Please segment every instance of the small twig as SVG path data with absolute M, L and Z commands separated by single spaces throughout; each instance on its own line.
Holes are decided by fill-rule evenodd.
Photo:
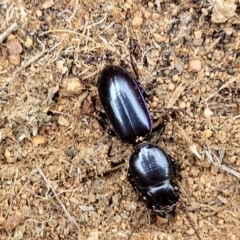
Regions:
M 42 45 L 42 51 L 40 53 L 33 57 L 28 61 L 20 67 L 14 72 L 12 77 L 14 77 L 17 73 L 31 65 L 31 64 L 37 60 L 47 52 L 46 48 L 45 50 L 45 45 Z
M 178 35 L 172 40 L 174 41 L 178 41 L 176 40 L 183 39 L 185 36 L 185 38 L 189 38 L 189 33 L 192 28 L 192 25 L 191 27 L 190 23 L 192 19 L 192 14 L 191 14 L 188 12 L 184 12 L 180 14 L 180 29 Z
M 195 210 L 203 208 L 206 209 L 211 210 L 215 212 L 216 210 L 216 208 L 208 204 L 195 203 L 191 202 L 191 204 L 190 202 L 191 206 L 187 207 L 187 210 L 191 212 L 193 211 L 197 211 Z
M 108 13 L 108 11 L 101 20 L 97 22 L 95 22 L 92 24 L 87 26 L 87 29 L 93 28 L 92 27 L 100 24 L 106 20 Z
M 51 110 L 52 113 L 63 115 L 69 116 L 71 114 L 62 112 L 59 111 Z
M 56 195 L 53 195 L 55 196 L 53 197 L 58 196 L 64 193 L 71 193 L 79 190 L 79 188 L 75 188 L 75 189 L 64 190 L 60 192 Z M 89 197 L 88 196 L 78 195 L 80 198 L 85 199 L 89 199 Z
M 88 38 L 88 40 L 90 40 L 95 43 L 97 44 L 96 40 L 95 42 L 93 38 L 88 37 L 83 34 L 79 33 L 75 31 L 63 29 L 57 29 L 55 30 L 49 30 L 44 32 L 40 34 L 40 36 L 44 35 L 48 33 L 54 33 L 56 32 L 61 33 L 65 33 L 74 34 L 78 36 L 85 37 L 83 38 Z
M 87 92 L 86 90 L 79 98 L 77 102 L 74 104 L 73 109 L 74 110 L 77 108 L 79 108 L 84 100 L 86 99 L 89 94 L 88 90 Z
M 14 23 L 3 32 L 0 36 L 0 43 L 2 43 L 12 32 L 16 30 L 18 26 L 16 22 Z
M 218 43 L 221 39 L 222 37 L 217 38 L 215 41 L 212 42 L 212 43 L 209 47 L 208 46 L 203 54 L 204 55 L 208 54 L 210 51 L 211 53 L 211 51 Z
M 123 167 L 125 164 L 126 163 L 121 163 L 123 164 L 120 164 L 114 167 L 103 172 L 103 174 L 106 174 L 111 172 L 114 171 L 118 170 L 118 169 Z
M 63 203 L 62 202 L 58 197 L 56 192 L 53 187 L 52 187 L 50 182 L 47 178 L 44 173 L 40 168 L 41 167 L 37 166 L 36 165 L 37 169 L 42 177 L 46 183 L 47 185 L 51 190 L 54 194 L 54 196 L 57 200 L 61 206 L 69 221 L 73 223 L 79 231 L 80 231 L 79 227 L 75 220 L 70 214 L 67 210 Z
M 216 231 L 219 232 L 218 228 L 215 227 L 215 225 L 204 219 L 201 219 L 210 226 Z
M 189 196 L 183 188 L 178 180 L 179 179 L 176 179 L 177 185 L 183 194 L 185 195 L 189 202 L 191 202 L 190 197 Z
M 2 72 L 1 70 L 0 75 L 8 72 L 5 70 L 3 71 Z
M 187 142 L 189 146 L 189 150 L 197 157 L 201 160 L 202 160 L 202 158 L 197 149 L 197 145 L 192 142 L 192 141 L 184 130 L 178 123 L 174 122 L 174 126 L 177 127 L 178 131 L 179 135 L 180 133 L 181 138 Z
M 208 160 L 209 160 L 209 162 L 223 170 L 228 172 L 230 173 L 239 179 L 240 179 L 240 173 L 239 173 L 236 171 L 226 166 L 221 164 L 222 162 L 222 160 L 224 156 L 225 151 L 224 150 L 223 147 L 221 151 L 224 151 L 224 152 L 221 152 L 220 157 L 216 157 L 218 156 L 212 152 L 208 143 L 206 143 L 207 147 L 207 151 L 205 152 Z
M 158 11 L 160 12 L 161 10 L 160 0 L 156 0 L 157 10 Z
M 182 84 L 180 84 L 175 90 L 171 97 L 169 101 L 168 100 L 167 108 L 172 108 L 177 99 L 180 97 L 181 94 L 185 89 L 187 87 Z
M 82 80 L 88 79 L 91 78 L 99 73 L 100 70 L 99 69 L 94 72 L 87 75 L 83 77 L 82 76 Z M 83 75 L 83 72 L 82 72 L 77 76 Z
M 236 121 L 236 119 L 240 118 L 240 115 L 236 115 L 234 118 Z
M 218 90 L 213 93 L 205 100 L 206 103 L 206 105 L 209 100 L 210 99 L 214 97 L 218 92 L 225 88 L 232 83 L 236 81 L 236 82 L 240 80 L 240 75 L 238 75 L 238 76 L 232 79 L 231 79 L 219 88 Z
M 78 8 L 79 2 L 80 1 L 76 0 L 75 4 L 72 15 L 71 16 L 69 19 L 69 20 L 73 19 L 73 18 L 76 14 Z
M 41 224 L 46 223 L 52 220 L 52 216 L 51 215 L 50 219 L 44 221 L 40 221 L 33 219 L 30 218 L 26 219 L 27 220 L 23 223 L 25 224 L 30 221 L 30 222 L 41 223 Z
M 40 53 L 33 57 L 28 61 L 20 67 L 17 69 L 16 70 L 12 75 L 11 79 L 19 72 L 26 68 L 36 61 L 43 56 L 43 55 L 52 51 L 58 46 L 60 45 L 62 41 L 61 41 L 55 45 L 50 49 L 46 49 L 44 44 L 42 44 L 38 39 L 39 44 L 40 42 L 42 46 L 42 51 Z

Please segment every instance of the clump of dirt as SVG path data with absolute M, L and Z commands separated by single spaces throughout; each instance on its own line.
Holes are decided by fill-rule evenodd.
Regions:
M 239 187 L 240 169 L 239 149 L 240 129 L 239 105 L 240 101 L 239 39 L 240 9 L 238 0 L 194 1 L 101 1 L 50 1 L 24 1 L 5 1 L 0 4 L 0 166 L 0 239 L 128 239 L 132 231 L 132 239 L 239 239 L 240 207 Z M 130 58 L 130 38 L 136 41 L 137 50 L 133 57 L 140 77 L 139 81 L 145 91 L 153 119 L 157 123 L 172 111 L 176 117 L 170 118 L 164 133 L 153 135 L 153 140 L 173 157 L 181 170 L 178 180 L 182 192 L 175 216 L 169 220 L 151 217 L 150 224 L 146 214 L 140 214 L 147 208 L 127 180 L 128 161 L 133 150 L 132 146 L 122 143 L 120 139 L 108 135 L 101 127 L 96 117 L 96 109 L 102 110 L 97 93 L 97 78 L 106 64 L 122 64 L 132 73 Z

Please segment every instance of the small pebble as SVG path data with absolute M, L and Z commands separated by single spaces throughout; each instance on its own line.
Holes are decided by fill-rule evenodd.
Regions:
M 79 200 L 73 197 L 70 197 L 69 200 L 70 202 L 76 205 L 80 204 L 79 203 Z
M 20 223 L 22 219 L 22 216 L 20 212 L 16 212 L 16 213 L 10 216 L 9 216 L 4 225 L 5 230 L 8 232 L 10 232 L 16 228 Z
M 152 15 L 152 19 L 157 20 L 159 20 L 160 16 L 161 15 L 157 13 L 153 13 Z
M 204 110 L 204 114 L 205 118 L 210 118 L 213 114 L 213 113 L 208 107 Z
M 10 151 L 9 152 L 6 148 L 4 155 L 6 159 L 7 159 L 11 158 L 11 154 Z
M 32 144 L 35 146 L 37 146 L 45 143 L 46 141 L 46 140 L 43 136 L 39 135 L 38 135 L 34 137 L 32 137 Z
M 151 15 L 152 14 L 148 11 L 147 10 L 144 14 L 144 16 L 147 20 Z
M 22 193 L 21 198 L 26 200 L 28 198 L 27 194 L 23 194 Z
M 20 59 L 20 55 L 10 55 L 9 58 L 10 63 L 11 63 L 16 66 L 20 65 L 21 60 Z
M 233 68 L 229 68 L 227 71 L 228 74 L 230 75 L 234 75 L 235 73 L 234 69 Z
M 226 203 L 227 205 L 229 201 L 228 200 L 228 199 L 222 196 L 218 195 L 217 197 L 220 201 L 226 205 Z
M 61 116 L 59 116 L 58 121 L 59 125 L 67 127 L 71 124 L 70 123 L 65 117 Z
M 49 1 L 45 1 L 42 5 L 42 9 L 46 9 L 52 7 L 54 5 L 54 1 L 52 0 L 47 0 Z
M 24 45 L 26 48 L 30 48 L 33 44 L 33 39 L 32 38 L 28 36 L 25 41 L 24 44 Z
M 156 33 L 154 33 L 153 36 L 155 40 L 156 41 L 160 43 L 168 42 L 167 41 L 167 37 Z
M 186 107 L 186 103 L 182 101 L 182 102 L 179 103 L 179 108 L 181 109 L 185 109 Z
M 195 233 L 194 229 L 190 228 L 190 229 L 186 231 L 187 235 L 190 235 L 191 236 L 195 234 Z
M 203 228 L 204 224 L 205 223 L 201 220 L 199 220 L 199 225 L 198 223 L 199 227 L 199 228 Z
M 58 62 L 57 60 L 56 67 L 59 71 L 61 74 L 65 74 L 67 72 L 68 68 L 64 66 L 65 61 L 61 60 L 59 60 Z
M 200 39 L 194 38 L 193 40 L 193 44 L 197 46 L 201 46 L 202 45 L 204 40 L 202 39 L 204 38 L 198 38 Z
M 130 5 L 133 5 L 133 0 L 126 0 L 126 3 Z
M 213 132 L 211 130 L 207 129 L 204 131 L 204 135 L 206 138 L 210 138 L 213 134 Z
M 189 66 L 189 70 L 193 72 L 199 72 L 201 69 L 202 68 L 200 60 L 197 59 L 195 60 L 190 61 Z
M 209 77 L 210 76 L 210 72 L 206 71 L 205 72 L 205 76 Z
M 194 35 L 196 39 L 200 39 L 202 35 L 202 31 L 196 31 L 195 30 Z
M 154 101 L 153 101 L 151 105 L 152 108 L 156 108 L 158 106 L 158 102 Z
M 225 220 L 222 219 L 218 220 L 218 224 L 221 225 L 225 224 L 224 223 L 224 221 Z
M 67 91 L 72 93 L 76 93 L 78 94 L 82 92 L 83 88 L 82 84 L 78 78 L 72 78 L 71 80 L 70 78 L 67 84 Z
M 130 9 L 131 9 L 131 5 L 128 3 L 126 3 L 124 4 L 125 8 Z
M 180 75 L 183 71 L 183 69 L 184 67 L 182 62 L 176 58 L 174 61 L 176 70 L 177 70 Z
M 179 80 L 179 76 L 178 75 L 174 75 L 172 78 L 172 80 L 176 82 L 177 81 Z
M 7 43 L 7 48 L 8 48 L 11 55 L 16 55 L 20 54 L 23 50 L 22 46 L 21 46 L 20 42 L 19 42 L 15 40 L 16 41 L 11 41 L 8 45 Z
M 239 239 L 236 235 L 232 235 L 230 239 L 231 240 L 239 240 Z
M 228 27 L 224 29 L 224 31 L 229 37 L 234 31 L 234 29 L 230 27 Z
M 149 8 L 153 8 L 154 6 L 155 5 L 151 2 L 148 2 L 148 6 Z
M 121 175 L 120 178 L 123 182 L 126 178 L 126 175 Z
M 132 23 L 133 26 L 138 26 L 142 25 L 143 21 L 143 20 L 142 16 L 138 15 L 137 15 L 133 18 Z
M 202 8 L 201 11 L 203 15 L 203 16 L 207 16 L 209 13 L 209 12 L 206 8 Z
M 209 191 L 212 185 L 210 182 L 207 182 L 205 185 L 206 189 L 209 189 Z
M 36 10 L 36 13 L 37 17 L 41 17 L 42 15 L 42 11 L 40 10 Z
M 168 88 L 168 90 L 173 91 L 175 89 L 175 85 L 173 83 L 169 83 Z

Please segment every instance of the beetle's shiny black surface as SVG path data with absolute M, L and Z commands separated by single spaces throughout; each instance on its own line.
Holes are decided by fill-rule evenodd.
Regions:
M 141 90 L 138 85 L 137 81 L 126 71 L 122 67 L 118 66 L 107 66 L 102 72 L 99 78 L 98 83 L 98 88 L 100 100 L 102 105 L 109 120 L 112 125 L 114 130 L 120 139 L 125 142 L 131 143 L 135 143 L 138 138 L 141 137 L 145 138 L 147 135 L 151 134 L 152 128 L 152 120 L 147 106 Z
M 135 144 L 137 140 L 142 140 L 152 133 L 152 120 L 147 106 L 141 90 L 138 85 L 137 81 L 126 71 L 121 66 L 107 66 L 102 72 L 98 81 L 98 88 L 100 100 L 107 116 L 115 132 L 122 141 Z M 163 150 L 154 144 L 148 143 L 143 143 L 136 146 L 135 150 L 130 159 L 128 177 L 130 182 L 141 194 L 148 208 L 153 210 L 155 214 L 165 218 L 172 216 L 175 212 L 176 204 L 179 199 L 179 191 L 177 186 L 174 182 L 175 175 L 171 157 Z
M 179 191 L 174 181 L 175 176 L 171 158 L 166 154 L 164 150 L 157 146 L 153 144 L 149 143 L 145 143 L 137 146 L 135 150 L 130 159 L 128 177 L 130 182 L 142 195 L 145 201 L 148 208 L 153 210 L 156 214 L 162 217 L 167 218 L 175 214 L 176 203 L 179 199 Z

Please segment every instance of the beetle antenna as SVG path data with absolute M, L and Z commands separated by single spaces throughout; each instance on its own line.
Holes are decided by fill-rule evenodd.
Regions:
M 139 226 L 142 218 L 145 213 L 148 209 L 146 208 L 145 207 L 142 211 L 138 221 L 134 226 L 128 238 L 128 240 L 131 240 L 131 238 L 133 235 L 133 234 Z
M 198 240 L 202 240 L 199 234 L 199 233 L 195 227 L 194 223 L 189 214 L 184 203 L 181 201 L 180 200 L 180 204 L 181 208 L 186 215 L 187 218 L 191 226 L 195 232 L 196 236 L 197 236 Z

